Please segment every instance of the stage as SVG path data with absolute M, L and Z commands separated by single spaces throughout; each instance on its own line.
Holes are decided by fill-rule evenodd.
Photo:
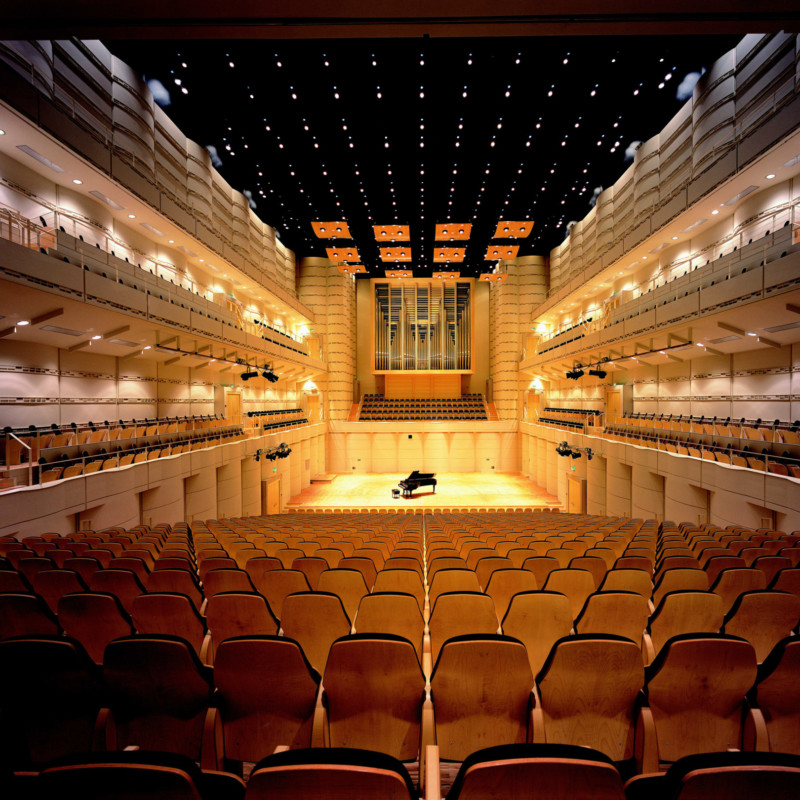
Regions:
M 437 484 L 435 493 L 426 486 L 416 490 L 410 498 L 392 497 L 392 491 L 406 475 L 376 473 L 362 475 L 342 474 L 325 476 L 326 480 L 313 483 L 298 495 L 292 497 L 285 510 L 289 512 L 351 511 L 390 513 L 450 512 L 480 510 L 526 510 L 562 509 L 558 499 L 518 473 L 436 473 Z

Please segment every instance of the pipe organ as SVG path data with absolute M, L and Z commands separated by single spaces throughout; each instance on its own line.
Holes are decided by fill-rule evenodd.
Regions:
M 428 371 L 472 372 L 472 336 L 473 296 L 471 279 L 444 281 L 429 279 L 409 280 L 373 280 L 374 315 L 373 328 L 374 372 Z

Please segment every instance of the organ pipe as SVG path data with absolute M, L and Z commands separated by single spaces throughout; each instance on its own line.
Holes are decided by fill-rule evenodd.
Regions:
M 419 280 L 412 282 L 373 282 L 374 308 L 374 363 L 376 371 L 409 371 L 420 370 L 449 371 L 470 371 L 471 365 L 472 322 L 471 317 L 471 281 L 444 282 Z

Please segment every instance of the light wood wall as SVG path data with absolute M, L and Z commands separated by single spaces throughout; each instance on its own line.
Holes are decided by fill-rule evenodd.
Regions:
M 520 419 L 522 414 L 522 407 L 519 400 L 521 385 L 518 369 L 522 348 L 534 309 L 546 299 L 547 258 L 539 256 L 530 256 L 505 263 L 505 268 L 508 276 L 505 281 L 490 285 L 490 321 L 492 396 L 495 407 L 501 419 Z
M 340 274 L 331 260 L 317 258 L 302 259 L 298 283 L 298 294 L 301 301 L 313 311 L 316 320 L 313 333 L 319 336 L 322 343 L 322 357 L 327 362 L 328 372 L 327 380 L 316 381 L 323 394 L 327 418 L 335 420 L 347 419 L 353 402 L 354 384 L 356 377 L 356 290 L 354 276 Z M 364 346 L 369 347 L 369 336 Z
M 328 468 L 330 472 L 353 474 L 380 473 L 409 473 L 415 469 L 427 472 L 519 472 L 519 440 L 516 421 L 488 423 L 450 422 L 363 423 L 331 422 L 328 445 Z
M 197 369 L 165 364 L 147 359 L 124 359 L 91 353 L 87 349 L 74 352 L 27 342 L 14 342 L 7 339 L 0 341 L 0 412 L 4 425 L 15 427 L 62 425 L 75 423 L 215 414 L 215 390 L 236 391 L 241 394 L 243 414 L 249 411 L 301 407 L 302 399 L 296 383 L 283 380 L 273 384 L 262 380 L 244 382 L 235 370 L 224 373 L 209 368 Z
M 423 374 L 402 374 L 385 376 L 385 397 L 390 398 L 456 398 L 461 396 L 461 374 L 445 374 L 425 373 Z

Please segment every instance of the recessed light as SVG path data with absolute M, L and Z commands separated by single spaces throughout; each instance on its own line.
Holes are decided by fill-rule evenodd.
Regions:
M 127 215 L 129 219 L 135 219 L 137 215 L 130 213 Z
M 89 193 L 90 195 L 94 196 L 111 207 L 117 210 L 121 210 L 125 208 L 107 196 L 96 190 L 90 190 Z
M 767 180 L 771 180 L 775 178 L 777 176 L 773 173 L 770 173 L 765 176 L 765 177 Z
M 6 132 L 4 130 L 0 129 L 0 135 L 5 135 Z
M 717 215 L 719 214 L 719 210 L 717 209 L 713 209 L 711 213 L 713 215 Z
M 17 145 L 17 148 L 24 152 L 53 171 L 59 173 L 65 172 L 64 168 L 50 160 L 50 159 L 34 150 L 27 145 Z
M 750 331 L 746 332 L 747 337 L 748 336 L 755 337 L 757 334 L 754 332 L 749 332 Z
M 30 320 L 20 320 L 15 324 L 18 326 L 26 326 L 30 324 Z
M 94 340 L 98 340 L 102 338 L 102 336 L 100 335 L 95 335 L 91 337 L 93 341 Z
M 76 185 L 82 185 L 83 182 L 79 179 L 73 179 L 72 182 Z
M 151 346 L 146 346 L 142 349 L 146 350 L 150 350 L 151 348 Z

